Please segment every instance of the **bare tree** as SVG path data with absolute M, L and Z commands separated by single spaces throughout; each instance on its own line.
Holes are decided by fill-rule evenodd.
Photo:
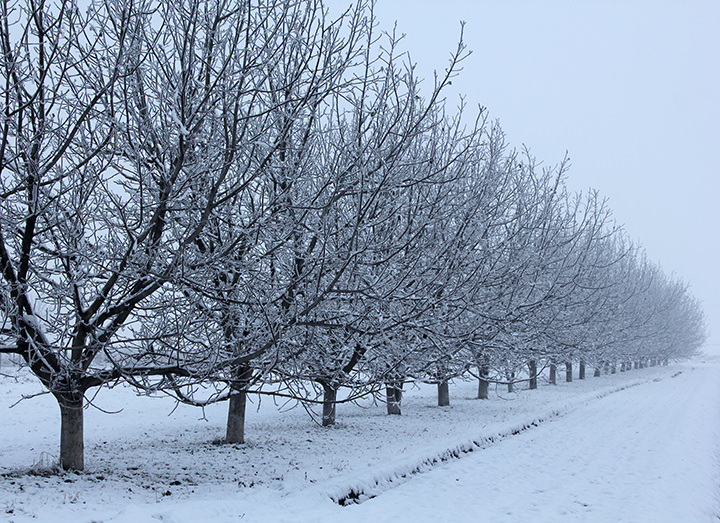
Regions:
M 258 171 L 233 168 L 253 163 L 252 148 L 261 144 L 271 123 L 266 119 L 267 97 L 267 60 L 273 57 L 283 29 L 268 14 L 292 4 L 285 2 L 226 1 L 136 2 L 118 0 L 94 5 L 84 17 L 70 0 L 53 7 L 32 0 L 22 7 L 3 4 L 3 80 L 6 86 L 3 114 L 0 260 L 3 274 L 2 301 L 5 318 L 3 334 L 12 346 L 4 350 L 20 354 L 47 388 L 59 399 L 62 417 L 60 463 L 63 468 L 83 469 L 82 418 L 84 393 L 90 388 L 123 378 L 142 388 L 156 386 L 146 381 L 148 376 L 188 376 L 209 354 L 194 346 L 170 356 L 147 341 L 145 323 L 155 315 L 148 298 L 161 291 L 166 297 L 185 272 L 214 261 L 196 248 L 215 211 L 254 183 Z M 187 326 L 176 316 L 176 328 Z
M 320 221 L 326 213 L 321 204 L 331 189 L 327 177 L 335 166 L 322 164 L 322 148 L 334 149 L 326 132 L 328 114 L 357 81 L 354 69 L 364 65 L 369 25 L 365 3 L 359 3 L 336 20 L 328 20 L 320 2 L 283 3 L 268 13 L 254 40 L 274 42 L 282 35 L 279 44 L 265 46 L 263 85 L 249 100 L 238 101 L 239 110 L 262 115 L 262 123 L 245 155 L 234 162 L 230 170 L 233 176 L 253 179 L 209 217 L 209 226 L 195 244 L 195 256 L 209 261 L 186 272 L 180 282 L 163 297 L 169 301 L 159 306 L 165 312 L 148 337 L 160 341 L 164 355 L 181 354 L 198 350 L 206 356 L 189 375 L 157 384 L 186 403 L 197 404 L 229 400 L 227 442 L 243 442 L 246 394 L 253 387 L 266 385 L 277 362 L 295 349 L 292 341 L 285 342 L 301 320 L 319 304 L 326 290 L 309 286 L 319 270 L 327 274 L 339 269 L 338 265 L 326 263 Z M 174 311 L 182 311 L 184 326 L 180 329 L 172 327 Z M 197 386 L 211 384 L 212 392 L 201 397 Z
M 82 16 L 75 2 L 67 1 L 51 6 L 42 1 L 2 2 L 1 63 L 3 90 L 0 154 L 0 267 L 2 274 L 1 301 L 3 317 L 2 334 L 8 345 L 3 351 L 19 354 L 59 402 L 62 420 L 60 462 L 64 468 L 82 469 L 82 408 L 84 391 L 106 380 L 90 369 L 91 362 L 120 328 L 132 303 L 142 298 L 144 288 L 128 294 L 109 307 L 104 307 L 108 294 L 123 270 L 113 274 L 110 262 L 116 250 L 111 233 L 102 222 L 109 209 L 106 196 L 110 180 L 108 152 L 116 145 L 118 130 L 112 119 L 117 109 L 116 86 L 127 72 L 126 58 L 136 44 L 137 12 L 96 5 Z

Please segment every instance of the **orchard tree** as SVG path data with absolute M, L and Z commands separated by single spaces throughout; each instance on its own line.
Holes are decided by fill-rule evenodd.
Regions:
M 319 271 L 326 275 L 343 269 L 327 257 L 320 221 L 327 212 L 323 202 L 331 191 L 328 178 L 337 166 L 324 164 L 323 150 L 334 150 L 328 131 L 328 112 L 359 82 L 355 69 L 364 67 L 370 26 L 365 3 L 360 3 L 336 20 L 326 20 L 321 2 L 284 3 L 273 12 L 264 13 L 253 36 L 254 41 L 267 42 L 263 58 L 263 84 L 248 101 L 238 98 L 233 108 L 242 120 L 261 121 L 243 158 L 237 158 L 230 168 L 232 176 L 250 181 L 209 216 L 207 228 L 195 243 L 193 254 L 209 262 L 193 265 L 160 300 L 158 307 L 162 312 L 147 335 L 167 358 L 183 358 L 186 352 L 196 350 L 206 355 L 188 374 L 153 384 L 175 395 L 182 402 L 198 405 L 229 399 L 226 441 L 244 442 L 244 418 L 247 392 L 265 386 L 278 362 L 296 350 L 297 323 L 318 305 L 327 289 L 310 286 Z M 172 320 L 181 315 L 185 324 L 178 330 Z
M 388 34 L 389 43 L 374 62 L 381 67 L 366 70 L 361 85 L 345 95 L 346 105 L 333 115 L 325 139 L 332 147 L 324 163 L 342 167 L 329 171 L 341 173 L 321 182 L 322 187 L 330 187 L 320 223 L 323 264 L 327 267 L 337 266 L 340 270 L 315 272 L 313 288 L 323 289 L 323 298 L 311 314 L 297 323 L 312 333 L 313 344 L 292 359 L 283 360 L 280 370 L 287 381 L 300 385 L 314 381 L 321 387 L 324 407 L 323 425 L 333 424 L 338 387 L 346 386 L 366 391 L 382 381 L 376 364 L 373 373 L 362 372 L 371 382 L 360 383 L 352 376 L 371 361 L 376 362 L 397 329 L 402 328 L 409 318 L 420 315 L 416 299 L 414 312 L 396 307 L 398 296 L 409 296 L 424 283 L 418 271 L 427 246 L 427 231 L 435 226 L 436 214 L 445 212 L 449 166 L 462 163 L 457 158 L 476 139 L 472 130 L 466 138 L 461 131 L 459 118 L 452 122 L 444 119 L 440 95 L 455 74 L 465 52 L 461 41 L 443 76 L 438 77 L 427 101 L 421 97 L 412 65 L 396 55 L 396 38 Z M 396 369 L 394 365 L 384 369 L 392 375 Z
M 82 412 L 84 391 L 113 378 L 107 370 L 91 367 L 93 361 L 118 333 L 135 305 L 154 287 L 146 271 L 129 266 L 150 246 L 151 217 L 145 217 L 145 228 L 133 227 L 133 245 L 116 243 L 112 203 L 118 179 L 112 164 L 112 151 L 117 147 L 119 131 L 115 117 L 120 111 L 120 102 L 116 97 L 118 86 L 130 72 L 129 57 L 138 53 L 141 18 L 138 11 L 113 4 L 93 5 L 85 16 L 72 0 L 53 5 L 40 1 L 2 2 L 1 52 L 0 67 L 3 90 L 0 153 L 0 256 L 2 321 L 3 351 L 18 354 L 59 402 L 62 418 L 60 463 L 64 468 L 83 469 Z
M 122 379 L 145 388 L 147 376 L 188 376 L 211 356 L 197 347 L 180 347 L 173 359 L 146 342 L 144 324 L 155 315 L 148 298 L 175 285 L 186 271 L 211 263 L 218 253 L 205 253 L 196 247 L 215 212 L 255 182 L 257 170 L 236 168 L 253 163 L 252 149 L 265 141 L 267 104 L 257 102 L 268 94 L 266 61 L 282 40 L 284 27 L 271 28 L 271 13 L 289 2 L 184 0 L 178 2 L 116 1 L 93 3 L 85 16 L 71 0 L 51 6 L 31 1 L 13 7 L 4 2 L 2 37 L 2 79 L 6 88 L 3 102 L 2 183 L 0 190 L 0 265 L 2 276 L 3 335 L 11 347 L 2 350 L 18 353 L 60 404 L 62 418 L 60 465 L 70 469 L 83 469 L 82 413 L 86 390 Z M 187 325 L 176 317 L 178 329 Z

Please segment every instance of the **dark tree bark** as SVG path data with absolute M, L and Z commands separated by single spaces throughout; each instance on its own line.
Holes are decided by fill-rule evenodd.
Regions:
M 565 365 L 566 365 L 566 382 L 572 382 L 573 378 L 573 371 L 572 362 L 568 361 Z
M 601 371 L 600 367 L 596 367 L 594 371 L 594 377 L 600 377 L 601 375 Z
M 533 390 L 537 388 L 537 364 L 535 360 L 531 360 L 528 364 L 529 374 L 529 389 Z
M 557 368 L 555 364 L 551 362 L 549 372 L 549 383 L 552 385 L 556 385 L 556 380 Z
M 386 395 L 387 415 L 401 415 L 402 389 L 402 384 L 393 383 L 391 384 L 387 384 L 386 389 Z
M 65 470 L 75 470 L 79 471 L 84 469 L 84 421 L 83 398 L 81 394 L 79 398 L 58 398 L 61 414 L 60 455 L 60 467 Z
M 586 377 L 586 367 L 585 362 L 581 360 L 579 363 L 579 374 L 578 378 L 583 381 Z
M 477 399 L 488 399 L 489 386 L 489 382 L 487 379 L 490 370 L 486 367 L 481 367 L 479 374 L 478 386 L 478 390 Z
M 449 397 L 449 388 L 447 380 L 437 384 L 438 390 L 438 406 L 449 406 L 450 402 Z
M 228 443 L 244 443 L 246 403 L 247 399 L 247 392 L 252 376 L 252 370 L 244 366 L 234 370 L 236 381 L 231 386 L 229 401 L 225 441 Z
M 226 437 L 225 441 L 228 443 L 244 443 L 245 416 L 247 392 L 243 388 L 232 392 L 229 399 L 228 416 L 227 420 Z
M 323 403 L 322 426 L 329 426 L 335 424 L 336 416 L 336 411 L 337 387 L 323 383 Z
M 507 389 L 508 393 L 510 393 L 514 392 L 514 381 L 515 373 L 513 372 L 506 372 L 507 385 Z

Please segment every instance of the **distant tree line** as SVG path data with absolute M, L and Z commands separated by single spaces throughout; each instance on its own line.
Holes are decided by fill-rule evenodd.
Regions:
M 400 413 L 403 383 L 414 380 L 438 384 L 440 404 L 448 402 L 447 383 L 453 379 L 478 378 L 480 397 L 487 397 L 488 383 L 512 384 L 522 378 L 537 386 L 537 375 L 549 366 L 554 381 L 556 368 L 622 369 L 693 356 L 705 339 L 703 312 L 682 281 L 661 272 L 612 220 L 605 201 L 595 193 L 572 195 L 563 184 L 569 163 L 542 169 L 527 151 L 514 151 L 482 108 L 473 118 L 463 106 L 449 109 L 443 95 L 467 53 L 461 39 L 445 70 L 423 86 L 394 34 L 378 33 L 370 2 L 362 0 L 334 19 L 319 0 L 96 0 L 81 9 L 77 1 L 2 1 L 0 73 L 0 352 L 18 355 L 57 400 L 62 414 L 60 465 L 67 469 L 83 469 L 83 410 L 87 390 L 123 381 L 144 392 L 163 391 L 190 405 L 229 400 L 227 441 L 243 442 L 246 394 L 271 394 L 323 404 L 322 424 L 333 424 L 339 389 L 347 399 L 381 392 L 390 413 Z

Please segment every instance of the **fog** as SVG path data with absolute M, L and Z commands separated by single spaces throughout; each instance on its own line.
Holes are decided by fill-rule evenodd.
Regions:
M 720 254 L 717 227 L 720 222 L 720 207 L 716 202 L 720 186 L 716 153 L 720 138 L 720 34 L 720 2 L 527 1 L 453 0 L 378 0 L 375 8 L 380 29 L 404 33 L 403 47 L 417 65 L 418 74 L 431 84 L 434 69 L 441 73 L 456 46 L 464 20 L 464 41 L 472 54 L 465 60 L 463 73 L 454 80 L 447 99 L 455 105 L 462 93 L 469 108 L 485 106 L 491 118 L 499 120 L 513 146 L 526 146 L 545 166 L 554 166 L 568 153 L 572 166 L 566 183 L 574 192 L 594 188 L 608 199 L 616 221 L 624 226 L 630 237 L 643 245 L 652 260 L 690 284 L 692 293 L 703 302 L 710 334 L 705 351 L 720 353 L 720 281 L 716 268 Z M 329 0 L 333 12 L 351 3 L 347 0 Z

